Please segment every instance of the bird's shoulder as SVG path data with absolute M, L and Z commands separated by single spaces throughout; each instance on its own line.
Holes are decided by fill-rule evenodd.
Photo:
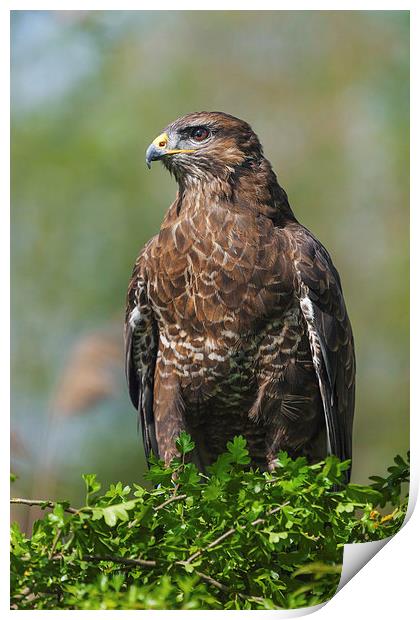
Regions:
M 278 232 L 285 238 L 291 267 L 295 275 L 295 287 L 301 295 L 302 284 L 312 301 L 318 305 L 325 312 L 337 314 L 343 318 L 345 311 L 344 301 L 340 276 L 327 249 L 321 242 L 309 229 L 297 222 L 292 222 Z

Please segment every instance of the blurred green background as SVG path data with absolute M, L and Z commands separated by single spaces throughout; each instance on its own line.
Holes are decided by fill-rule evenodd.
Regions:
M 127 283 L 138 249 L 157 231 L 176 190 L 175 183 L 159 165 L 148 171 L 144 162 L 144 149 L 168 122 L 190 111 L 222 110 L 247 120 L 257 132 L 298 217 L 327 246 L 341 275 L 357 348 L 357 401 L 355 421 L 353 481 L 363 483 L 372 474 L 384 472 L 396 452 L 406 453 L 409 441 L 408 341 L 409 99 L 409 12 L 292 12 L 14 11 L 12 23 L 12 468 L 19 477 L 12 493 L 82 500 L 81 473 L 95 471 L 104 482 L 141 480 L 145 465 L 136 431 L 136 416 L 128 399 L 122 367 L 122 321 Z M 16 508 L 15 517 L 23 519 L 28 509 Z

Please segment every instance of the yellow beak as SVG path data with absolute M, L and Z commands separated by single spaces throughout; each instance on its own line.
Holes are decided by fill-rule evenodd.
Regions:
M 169 141 L 169 137 L 166 133 L 162 133 L 151 143 L 146 152 L 146 162 L 148 167 L 151 168 L 151 162 L 159 159 L 167 155 L 170 155 L 178 153 L 193 153 L 197 149 L 168 149 L 167 146 Z

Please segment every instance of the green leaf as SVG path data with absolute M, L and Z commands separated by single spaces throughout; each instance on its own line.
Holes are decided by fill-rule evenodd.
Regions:
M 381 501 L 382 497 L 381 493 L 373 488 L 360 485 L 351 483 L 353 484 L 348 484 L 346 489 L 348 497 L 355 502 L 360 503 L 370 503 L 374 506 L 379 505 Z
M 201 479 L 198 473 L 197 466 L 193 463 L 188 463 L 184 465 L 183 469 L 178 476 L 178 482 L 183 485 L 191 485 L 193 486 L 200 482 Z
M 289 535 L 288 532 L 270 532 L 269 535 L 269 543 L 278 543 L 280 539 L 287 539 Z
M 232 455 L 229 453 L 223 453 L 219 455 L 215 463 L 208 468 L 209 473 L 213 474 L 213 476 L 217 478 L 221 481 L 225 482 L 230 479 L 230 477 L 232 466 Z
M 63 528 L 65 523 L 65 514 L 63 505 L 59 503 L 57 503 L 54 508 L 52 512 L 48 516 L 49 521 L 55 525 L 59 528 Z
M 354 504 L 350 502 L 347 502 L 345 503 L 342 502 L 338 504 L 336 509 L 337 513 L 344 513 L 342 512 L 352 513 L 354 510 Z
M 134 494 L 134 496 L 140 499 L 141 498 L 146 494 L 146 489 L 143 487 L 134 483 L 134 488 L 136 489 L 133 494 Z
M 205 488 L 203 492 L 203 498 L 207 501 L 213 501 L 220 497 L 222 493 L 222 486 L 221 482 L 217 479 L 212 479 Z
M 280 451 L 277 458 L 277 468 L 287 468 L 291 462 L 292 459 L 289 457 L 286 451 Z
M 92 494 L 97 492 L 101 489 L 101 485 L 96 479 L 96 474 L 83 474 L 82 477 L 85 483 L 86 489 L 86 505 L 89 505 L 90 497 Z
M 112 505 L 105 507 L 94 507 L 92 510 L 92 520 L 98 520 L 103 518 L 108 526 L 113 527 L 115 526 L 118 520 L 123 521 L 127 521 L 129 518 L 127 511 L 132 510 L 136 504 L 135 499 L 127 502 Z
M 149 480 L 156 485 L 162 485 L 168 487 L 172 485 L 172 479 L 173 469 L 165 466 L 163 461 L 158 461 L 150 467 L 149 471 L 145 473 L 145 478 Z
M 244 437 L 240 436 L 235 436 L 232 441 L 228 441 L 227 446 L 228 451 L 232 457 L 232 462 L 239 464 L 247 464 L 250 462 L 249 453 L 246 447 L 246 441 Z
M 182 431 L 179 436 L 176 442 L 176 446 L 180 453 L 181 454 L 186 454 L 190 452 L 195 448 L 195 444 L 190 435 L 184 431 Z

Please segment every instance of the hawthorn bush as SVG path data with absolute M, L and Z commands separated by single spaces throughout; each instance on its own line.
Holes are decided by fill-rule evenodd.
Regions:
M 340 577 L 344 543 L 378 540 L 395 534 L 403 523 L 408 499 L 401 486 L 408 481 L 408 462 L 397 456 L 387 478 L 373 477 L 370 486 L 343 485 L 343 473 L 350 464 L 333 457 L 311 466 L 304 458 L 291 459 L 282 451 L 276 472 L 271 473 L 250 469 L 246 442 L 240 435 L 227 444 L 227 450 L 204 475 L 187 459 L 195 444 L 184 432 L 177 441 L 181 457 L 174 459 L 169 468 L 154 458 L 147 476 L 154 488 L 148 489 L 135 484 L 131 487 L 117 483 L 101 494 L 101 485 L 93 474 L 83 475 L 86 488 L 86 505 L 76 510 L 68 502 L 12 499 L 16 503 L 39 504 L 49 511 L 35 525 L 28 539 L 14 522 L 11 529 L 11 604 L 14 609 L 256 609 L 296 608 L 318 604 L 334 595 Z M 386 506 L 385 516 L 378 510 Z

